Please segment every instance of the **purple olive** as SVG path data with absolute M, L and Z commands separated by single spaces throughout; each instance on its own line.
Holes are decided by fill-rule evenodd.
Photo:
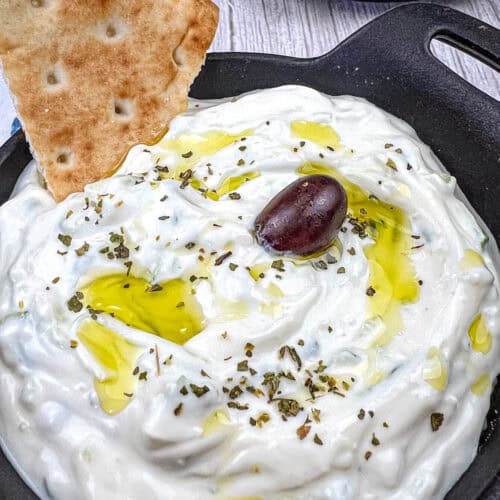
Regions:
M 284 254 L 291 254 L 299 256 L 308 256 L 317 252 L 328 246 L 338 233 L 346 215 L 347 207 L 347 195 L 341 184 L 333 178 L 323 175 L 313 175 L 300 178 L 283 189 L 270 201 L 256 218 L 254 227 L 257 240 L 266 250 Z

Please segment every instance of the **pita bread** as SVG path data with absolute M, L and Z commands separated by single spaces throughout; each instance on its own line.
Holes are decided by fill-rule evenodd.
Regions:
M 48 185 L 56 200 L 62 200 L 71 193 L 82 190 L 85 185 L 109 174 L 116 168 L 130 147 L 138 143 L 151 143 L 164 133 L 172 118 L 186 109 L 189 87 L 198 73 L 217 26 L 219 9 L 209 0 L 0 0 L 0 59 L 26 133 Z

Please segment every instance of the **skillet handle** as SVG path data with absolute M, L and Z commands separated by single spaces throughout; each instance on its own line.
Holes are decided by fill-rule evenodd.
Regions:
M 317 59 L 314 86 L 328 93 L 332 81 L 339 82 L 336 89 L 337 93 L 360 95 L 408 122 L 418 133 L 423 142 L 428 143 L 446 167 L 457 179 L 466 196 L 490 229 L 496 239 L 500 243 L 500 218 L 496 216 L 500 194 L 500 178 L 499 129 L 500 103 L 465 80 L 441 62 L 431 53 L 430 44 L 433 38 L 438 38 L 476 57 L 496 70 L 500 72 L 500 30 L 448 7 L 430 4 L 417 3 L 396 7 L 371 22 L 352 35 L 335 50 Z
M 469 54 L 500 73 L 500 32 L 491 26 L 476 19 L 454 10 L 448 16 L 448 22 L 442 26 L 436 31 L 431 29 L 429 34 L 431 39 L 434 38 L 441 40 L 456 48 L 460 49 Z
M 438 65 L 440 73 L 445 69 L 448 74 L 474 88 L 436 58 L 430 50 L 430 44 L 433 39 L 437 39 L 463 51 L 500 73 L 500 30 L 480 20 L 448 7 L 421 3 L 416 3 L 396 7 L 370 22 L 337 47 L 341 49 L 346 42 L 350 45 L 353 39 L 361 39 L 365 44 L 365 53 L 370 53 L 370 44 L 373 51 L 380 51 L 381 47 L 385 46 L 386 54 L 397 59 L 404 58 L 408 60 L 408 66 L 422 63 L 418 66 L 436 71 Z M 334 50 L 317 59 L 329 59 Z
M 414 38 L 415 45 L 422 47 L 422 40 L 425 52 L 430 55 L 430 43 L 433 38 L 439 39 L 467 53 L 500 72 L 500 32 L 495 28 L 477 19 L 447 7 L 417 4 L 406 6 L 397 13 L 417 20 L 410 38 Z

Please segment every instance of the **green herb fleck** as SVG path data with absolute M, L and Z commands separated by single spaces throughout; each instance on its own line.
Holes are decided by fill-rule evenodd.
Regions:
M 432 431 L 435 432 L 439 429 L 442 424 L 444 419 L 444 414 L 435 412 L 431 414 L 430 419 Z
M 296 433 L 300 440 L 302 440 L 306 438 L 309 433 L 311 429 L 311 427 L 312 426 L 304 424 L 297 428 Z
M 386 163 L 387 166 L 395 171 L 397 171 L 398 170 L 396 165 L 394 161 L 393 160 L 389 158 Z
M 274 396 L 278 389 L 280 384 L 280 378 L 276 373 L 272 372 L 265 372 L 263 380 L 261 384 L 267 386 L 268 394 L 268 400 L 271 401 L 274 397 Z
M 75 294 L 68 300 L 67 305 L 68 309 L 73 312 L 77 313 L 81 311 L 83 307 L 83 304 L 77 295 L 78 294 Z
M 252 357 L 254 348 L 255 347 L 254 345 L 250 343 L 246 343 L 245 348 L 244 346 L 246 356 L 248 357 Z
M 292 399 L 282 398 L 278 400 L 278 409 L 283 415 L 288 416 L 296 416 L 300 412 L 301 408 L 297 400 Z
M 300 357 L 297 353 L 294 347 L 293 347 L 286 345 L 280 348 L 279 353 L 279 358 L 282 359 L 285 355 L 288 352 L 290 356 L 293 361 L 297 366 L 297 370 L 300 371 L 302 366 L 302 362 Z
M 274 260 L 271 265 L 272 268 L 275 269 L 280 272 L 284 272 L 285 271 L 284 262 L 282 259 L 277 259 L 279 260 Z
M 232 399 L 236 399 L 237 398 L 241 395 L 243 391 L 239 386 L 238 384 L 231 389 L 229 393 L 229 397 Z
M 58 236 L 59 242 L 60 240 L 63 244 L 64 245 L 68 247 L 70 246 L 72 241 L 72 237 L 70 235 L 66 235 L 60 234 Z
M 227 403 L 227 405 L 229 408 L 236 409 L 242 411 L 250 409 L 248 404 L 243 404 L 233 401 L 231 401 Z
M 312 408 L 312 415 L 313 419 L 316 423 L 320 423 L 320 416 L 321 410 L 319 409 Z
M 241 372 L 246 371 L 248 371 L 248 360 L 246 360 L 239 362 L 237 365 L 237 371 Z
M 227 252 L 221 255 L 215 260 L 214 265 L 217 266 L 221 265 L 224 261 L 225 260 L 232 255 L 232 252 L 230 251 Z
M 317 435 L 319 434 L 315 434 L 313 439 L 315 444 L 319 445 L 323 445 L 323 443 L 319 436 Z
M 269 414 L 266 412 L 262 412 L 258 417 L 256 421 L 256 425 L 261 428 L 265 423 L 269 422 L 271 418 Z
M 115 243 L 123 243 L 124 239 L 122 235 L 112 232 L 108 234 L 110 234 L 110 242 Z
M 80 257 L 87 253 L 90 247 L 90 246 L 87 242 L 83 242 L 85 243 L 79 248 L 75 250 L 75 253 Z
M 189 384 L 192 392 L 199 398 L 203 396 L 205 394 L 210 390 L 208 386 L 204 385 L 205 386 L 199 386 L 195 384 Z
M 115 258 L 124 259 L 128 258 L 130 253 L 128 248 L 121 243 L 116 247 L 114 249 Z

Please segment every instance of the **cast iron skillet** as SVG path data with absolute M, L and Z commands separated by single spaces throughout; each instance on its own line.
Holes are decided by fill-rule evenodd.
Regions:
M 441 63 L 431 53 L 429 47 L 431 39 L 438 38 L 461 49 L 500 72 L 500 31 L 480 21 L 446 7 L 427 4 L 412 4 L 395 8 L 362 28 L 330 53 L 314 59 L 299 59 L 262 54 L 226 53 L 209 54 L 204 68 L 191 89 L 191 96 L 199 98 L 218 98 L 236 95 L 251 90 L 294 83 L 307 85 L 329 94 L 349 94 L 363 97 L 406 121 L 415 128 L 423 141 L 429 144 L 458 182 L 467 197 L 491 230 L 496 240 L 500 241 L 500 103 L 470 85 Z M 446 500 L 476 499 L 489 500 L 500 498 L 500 431 L 497 427 L 500 409 L 500 389 L 498 385 L 493 394 L 486 428 L 482 434 L 477 456 L 470 467 L 447 495 Z M 18 176 L 31 157 L 23 134 L 21 130 L 0 149 L 0 203 L 7 200 Z M 0 452 L 0 498 L 12 500 L 31 500 L 35 498 Z

